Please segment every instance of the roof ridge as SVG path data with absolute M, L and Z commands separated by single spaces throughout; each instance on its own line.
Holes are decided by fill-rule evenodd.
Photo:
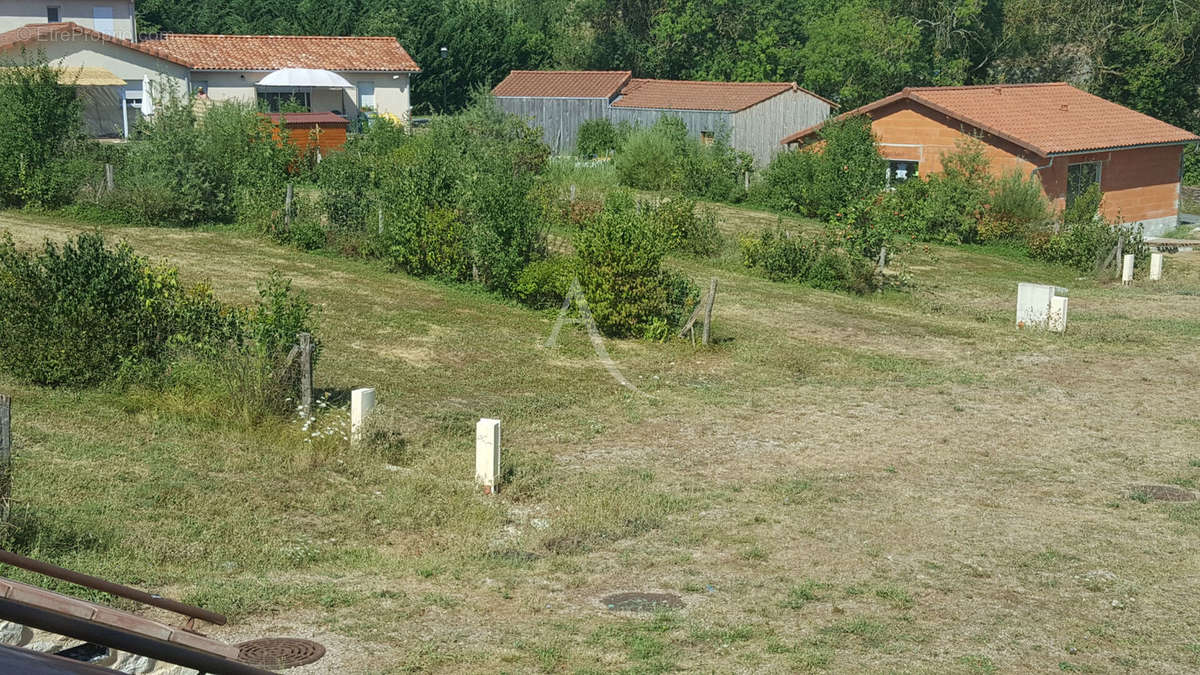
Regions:
M 265 34 L 210 34 L 188 33 L 163 33 L 159 36 L 147 36 L 147 40 L 163 40 L 174 37 L 225 38 L 247 38 L 260 39 L 264 38 L 279 39 L 319 39 L 342 40 L 399 40 L 393 36 L 382 35 L 378 36 L 341 36 L 319 35 L 287 35 Z
M 587 69 L 583 70 L 569 69 L 512 69 L 509 73 L 551 73 L 558 74 L 562 73 L 585 74 L 623 74 L 630 73 L 633 71 L 627 70 L 593 70 Z
M 1060 86 L 1067 86 L 1078 89 L 1074 85 L 1063 81 L 1057 81 L 1053 82 L 1011 83 L 964 85 L 954 85 L 940 86 L 934 85 L 910 87 L 905 87 L 901 92 L 912 91 L 934 91 L 957 90 L 987 89 L 1004 88 L 1026 88 Z
M 798 86 L 795 82 L 775 81 L 755 81 L 751 82 L 741 81 L 694 80 L 667 79 L 661 78 L 632 78 L 640 81 L 651 82 L 692 84 L 738 85 L 773 86 Z

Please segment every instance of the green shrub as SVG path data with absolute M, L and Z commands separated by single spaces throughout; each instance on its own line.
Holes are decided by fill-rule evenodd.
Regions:
M 742 174 L 752 168 L 753 161 L 749 154 L 731 149 L 728 129 L 717 130 L 713 142 L 706 145 L 699 139 L 689 137 L 686 126 L 680 118 L 664 114 L 651 128 L 632 130 L 614 161 L 620 184 L 637 189 L 674 191 L 693 196 L 722 201 L 737 201 L 744 197 Z
M 752 186 L 750 200 L 770 208 L 806 214 L 813 212 L 811 207 L 813 203 L 812 188 L 820 160 L 820 153 L 810 149 L 784 151 L 775 156 L 758 181 Z
M 458 116 L 437 118 L 425 133 L 410 136 L 376 168 L 384 211 L 384 248 L 395 265 L 414 274 L 461 280 L 476 280 L 488 288 L 509 294 L 520 273 L 530 261 L 545 257 L 548 201 L 537 179 L 545 169 L 549 152 L 536 130 L 532 130 L 519 118 L 502 111 L 486 96 Z
M 765 171 L 753 197 L 766 205 L 795 211 L 801 214 L 828 220 L 853 205 L 875 197 L 885 186 L 887 165 L 879 153 L 869 117 L 856 116 L 840 120 L 829 121 L 821 130 L 819 143 L 810 148 L 779 153 Z
M 762 229 L 757 237 L 743 239 L 741 246 L 745 266 L 762 271 L 768 279 L 775 281 L 789 281 L 829 290 L 846 290 L 861 294 L 878 288 L 878 280 L 871 262 L 860 256 L 849 253 L 842 248 L 835 246 L 828 235 L 807 238 L 779 227 Z
M 7 206 L 58 207 L 70 201 L 82 177 L 90 168 L 79 161 L 79 149 L 82 144 L 82 126 L 81 105 L 73 86 L 59 84 L 59 71 L 42 61 L 11 65 L 0 69 L 0 203 Z
M 98 384 L 125 373 L 141 374 L 159 370 L 174 351 L 181 350 L 212 359 L 222 358 L 230 351 L 252 350 L 257 358 L 278 364 L 295 341 L 296 332 L 312 330 L 312 306 L 275 272 L 260 288 L 260 302 L 246 310 L 221 304 L 204 283 L 184 289 L 174 268 L 151 265 L 124 244 L 108 249 L 99 233 L 87 233 L 60 246 L 47 241 L 40 252 L 18 250 L 9 234 L 0 239 L 0 345 L 0 369 L 35 384 L 58 386 L 82 386 Z
M 514 287 L 514 295 L 519 301 L 528 306 L 541 309 L 559 306 L 567 295 L 572 281 L 578 276 L 579 259 L 574 257 L 553 257 L 543 260 L 533 261 L 521 272 Z
M 601 212 L 577 235 L 575 243 L 580 262 L 580 282 L 597 326 L 603 333 L 612 337 L 643 336 L 662 338 L 665 330 L 678 326 L 689 306 L 699 299 L 699 291 L 688 279 L 662 269 L 661 263 L 670 248 L 670 243 L 656 224 L 640 209 L 628 193 L 615 193 L 610 196 Z
M 1084 193 L 1075 199 L 1072 205 L 1063 212 L 1063 222 L 1055 227 L 1039 230 L 1030 235 L 1028 242 L 1030 253 L 1034 258 L 1069 266 L 1083 273 L 1098 273 L 1105 262 L 1116 265 L 1118 270 L 1122 261 L 1113 259 L 1114 251 L 1120 242 L 1123 254 L 1135 255 L 1135 267 L 1144 267 L 1149 261 L 1149 248 L 1144 241 L 1141 226 L 1125 225 L 1113 225 L 1100 216 L 1099 209 L 1102 197 L 1098 185 L 1093 185 Z
M 684 197 L 665 198 L 655 206 L 643 205 L 654 224 L 666 237 L 671 249 L 697 256 L 710 256 L 720 249 L 722 238 L 716 223 L 716 215 L 711 207 L 699 207 L 694 200 Z
M 39 254 L 18 250 L 9 234 L 0 239 L 0 345 L 0 367 L 24 380 L 43 385 L 89 385 L 112 378 L 124 365 L 135 366 L 161 358 L 175 329 L 173 311 L 181 293 L 177 275 L 173 269 L 151 266 L 124 244 L 108 250 L 100 234 L 85 234 L 60 246 L 47 241 Z
M 1006 173 L 994 183 L 990 201 L 990 208 L 978 226 L 979 239 L 986 242 L 1008 240 L 1023 241 L 1034 231 L 1044 227 L 1052 218 L 1052 209 L 1046 197 L 1039 177 L 1035 173 L 1025 177 L 1020 171 L 1014 170 Z
M 579 127 L 577 132 L 576 153 L 583 158 L 605 156 L 619 147 L 617 127 L 610 120 L 601 118 L 584 121 Z
M 350 151 L 330 153 L 318 167 L 318 183 L 320 187 L 322 206 L 331 226 L 343 231 L 362 232 L 366 226 L 368 214 L 375 215 L 371 197 L 371 179 L 369 167 L 358 154 Z

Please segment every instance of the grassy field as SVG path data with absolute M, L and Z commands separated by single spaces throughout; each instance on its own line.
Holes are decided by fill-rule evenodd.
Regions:
M 186 280 L 209 279 L 223 299 L 250 301 L 256 281 L 277 267 L 322 306 L 317 386 L 341 394 L 350 387 L 376 386 L 380 403 L 369 449 L 309 443 L 296 422 L 249 428 L 182 392 L 45 390 L 0 378 L 0 390 L 14 395 L 16 542 L 31 555 L 226 612 L 232 622 L 211 632 L 224 640 L 289 635 L 318 639 L 330 649 L 324 661 L 292 672 L 793 672 L 809 670 L 938 672 L 1194 672 L 1200 668 L 1200 610 L 1193 601 L 1199 572 L 1200 502 L 1156 502 L 1142 485 L 1198 486 L 1200 472 L 1200 254 L 1168 256 L 1165 281 L 1122 288 L 996 250 L 920 246 L 899 259 L 908 287 L 860 298 L 769 282 L 741 270 L 732 251 L 715 261 L 673 261 L 700 282 L 719 277 L 714 347 L 609 340 L 607 348 L 638 393 L 611 380 L 576 327 L 545 348 L 555 318 L 467 288 L 411 279 L 373 264 L 305 254 L 230 232 L 122 228 L 109 231 L 147 256 L 179 265 Z M 1064 336 L 1017 332 L 1012 324 L 1017 280 L 1069 286 L 1072 324 Z M 504 423 L 504 486 L 500 496 L 487 498 L 473 490 L 473 423 L 494 416 Z M 71 235 L 83 226 L 20 214 L 4 214 L 0 224 L 25 244 Z M 678 593 L 685 607 L 644 614 L 610 611 L 600 598 L 622 591 Z M 722 206 L 722 227 L 729 235 L 775 221 L 773 216 Z M 337 409 L 317 425 L 336 427 L 346 412 Z

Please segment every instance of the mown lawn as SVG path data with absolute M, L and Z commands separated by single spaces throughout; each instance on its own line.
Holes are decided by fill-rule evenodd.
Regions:
M 714 347 L 609 340 L 607 348 L 637 393 L 611 380 L 579 329 L 565 330 L 555 348 L 544 346 L 556 318 L 467 288 L 407 278 L 374 264 L 301 253 L 235 232 L 118 228 L 108 234 L 180 267 L 186 280 L 209 279 L 223 299 L 250 301 L 256 281 L 277 267 L 322 306 L 317 386 L 336 392 L 373 385 L 381 402 L 368 449 L 312 444 L 292 421 L 250 429 L 187 392 L 45 390 L 0 377 L 0 390 L 14 395 L 16 544 L 33 556 L 229 613 L 232 623 L 211 633 L 229 641 L 271 635 L 314 637 L 329 646 L 327 659 L 296 672 L 598 672 L 995 671 L 1192 672 L 1200 668 L 1200 610 L 1192 601 L 1199 572 L 1200 504 L 1147 501 L 1141 484 L 1197 486 L 1200 474 L 1200 254 L 1169 256 L 1165 281 L 1123 288 L 997 250 L 917 246 L 898 260 L 907 287 L 861 298 L 765 281 L 740 269 L 733 248 L 714 261 L 674 260 L 700 283 L 718 277 Z M 1017 280 L 1069 286 L 1072 322 L 1066 336 L 1016 332 L 1012 325 Z M 480 416 L 503 419 L 505 485 L 497 498 L 473 490 L 473 424 Z M 642 615 L 609 611 L 600 598 L 622 590 L 677 593 L 684 608 Z M 85 226 L 7 213 L 0 224 L 25 243 L 68 236 Z M 776 221 L 773 215 L 721 207 L 722 227 L 729 236 Z

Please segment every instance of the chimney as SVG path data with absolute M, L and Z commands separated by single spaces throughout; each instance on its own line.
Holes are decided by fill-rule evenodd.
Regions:
M 994 93 L 997 95 L 1001 95 L 1003 91 L 1001 87 L 997 86 L 994 89 Z
M 1070 111 L 1069 110 L 1069 105 L 1065 103 L 1060 105 L 1060 110 L 1064 112 Z

